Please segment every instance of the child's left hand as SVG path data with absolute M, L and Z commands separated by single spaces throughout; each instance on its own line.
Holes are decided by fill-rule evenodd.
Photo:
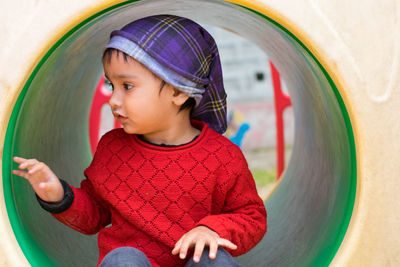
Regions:
M 238 247 L 227 239 L 220 238 L 218 234 L 209 228 L 205 226 L 199 226 L 194 228 L 182 236 L 178 242 L 175 245 L 174 249 L 172 250 L 172 254 L 175 255 L 179 253 L 181 259 L 185 259 L 188 248 L 195 246 L 195 249 L 193 258 L 194 262 L 199 262 L 205 245 L 207 245 L 210 247 L 209 252 L 209 258 L 214 259 L 218 250 L 218 246 L 224 246 L 228 248 L 233 250 Z

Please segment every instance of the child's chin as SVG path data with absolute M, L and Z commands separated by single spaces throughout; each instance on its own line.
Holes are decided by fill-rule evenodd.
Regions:
M 123 129 L 125 133 L 130 134 L 135 134 L 136 132 L 132 129 L 130 127 L 126 127 L 122 126 L 122 130 Z
M 123 129 L 125 133 L 130 134 L 142 134 L 139 129 L 135 129 L 134 127 L 124 126 L 122 126 Z

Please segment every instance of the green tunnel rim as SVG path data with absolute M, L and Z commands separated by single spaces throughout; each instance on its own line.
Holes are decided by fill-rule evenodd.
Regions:
M 28 262 L 33 266 L 44 266 L 45 261 L 49 265 L 55 266 L 50 259 L 44 256 L 43 253 L 37 253 L 38 248 L 37 244 L 33 244 L 21 221 L 18 219 L 18 215 L 15 204 L 15 197 L 12 193 L 11 182 L 13 162 L 12 157 L 17 120 L 28 89 L 37 73 L 56 49 L 70 36 L 92 20 L 112 10 L 134 2 L 140 2 L 140 0 L 129 0 L 114 5 L 104 9 L 94 14 L 81 22 L 70 30 L 55 43 L 48 51 L 39 62 L 29 77 L 16 101 L 7 127 L 4 144 L 2 170 L 4 197 L 8 215 L 15 236 Z M 257 11 L 241 5 L 233 4 L 251 11 L 279 28 L 299 44 L 313 59 L 321 70 L 328 81 L 335 95 L 342 113 L 346 128 L 349 145 L 351 162 L 350 167 L 349 200 L 346 206 L 344 215 L 337 236 L 336 241 L 331 251 L 321 253 L 313 262 L 311 266 L 328 266 L 336 254 L 345 236 L 353 211 L 355 201 L 357 182 L 357 172 L 355 140 L 350 118 L 340 93 L 329 74 L 316 57 L 304 44 L 301 40 L 276 21 L 265 15 Z

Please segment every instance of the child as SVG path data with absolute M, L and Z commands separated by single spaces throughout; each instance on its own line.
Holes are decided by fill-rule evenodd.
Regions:
M 188 19 L 171 15 L 156 15 L 137 20 L 112 33 L 103 55 L 103 62 L 107 85 L 113 90 L 109 103 L 115 117 L 124 128 L 110 130 L 100 140 L 92 162 L 84 172 L 86 177 L 77 188 L 58 178 L 47 165 L 34 159 L 14 158 L 21 168 L 29 171 L 14 170 L 13 173 L 28 179 L 36 193 L 39 204 L 61 222 L 82 233 L 90 235 L 98 233 L 99 257 L 98 266 L 193 266 L 240 266 L 232 257 L 246 253 L 262 239 L 266 231 L 266 211 L 263 202 L 257 194 L 255 184 L 241 150 L 221 134 L 226 131 L 226 100 L 218 51 L 215 42 L 209 33 L 199 25 Z

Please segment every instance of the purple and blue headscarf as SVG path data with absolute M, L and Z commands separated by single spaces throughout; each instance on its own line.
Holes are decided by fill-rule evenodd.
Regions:
M 213 129 L 221 134 L 225 132 L 227 127 L 226 110 L 226 95 L 223 83 L 222 70 L 217 46 L 212 36 L 201 26 L 189 19 L 173 15 L 163 15 L 145 17 L 125 25 L 122 29 L 113 31 L 110 36 L 110 40 L 103 49 L 114 48 L 126 53 L 141 63 L 162 79 L 195 100 L 196 104 L 190 118 L 206 122 Z

